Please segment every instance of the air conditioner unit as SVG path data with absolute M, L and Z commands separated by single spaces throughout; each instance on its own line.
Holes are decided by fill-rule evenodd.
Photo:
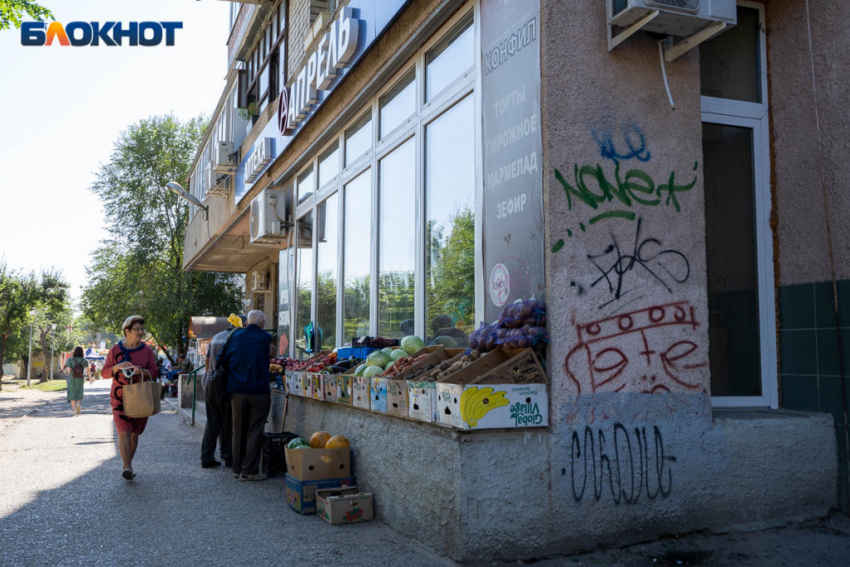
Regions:
M 256 271 L 252 273 L 251 284 L 251 293 L 270 293 L 270 284 L 268 272 Z
M 265 244 L 278 246 L 288 237 L 286 201 L 283 190 L 265 189 L 251 202 L 250 217 L 250 244 Z
M 213 174 L 212 184 L 208 190 L 207 196 L 225 197 L 229 196 L 230 188 L 229 179 L 232 178 L 228 175 Z
M 233 143 L 222 141 L 219 142 L 215 153 L 214 170 L 216 174 L 223 175 L 228 175 L 233 174 L 236 170 L 237 164 L 230 157 L 233 153 Z
M 679 37 L 691 36 L 705 29 L 716 22 L 724 22 L 728 25 L 735 25 L 737 21 L 737 0 L 606 0 L 608 5 L 608 24 L 625 28 L 646 20 L 639 28 L 644 31 Z

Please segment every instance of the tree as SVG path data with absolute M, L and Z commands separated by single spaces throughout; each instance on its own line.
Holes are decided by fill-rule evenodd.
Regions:
M 20 28 L 22 23 L 22 15 L 25 13 L 34 19 L 40 21 L 46 18 L 55 19 L 51 11 L 29 0 L 0 0 L 0 30 L 9 29 L 13 24 L 16 28 Z
M 125 317 L 135 314 L 145 317 L 147 330 L 159 346 L 167 346 L 181 354 L 187 351 L 186 337 L 190 317 L 196 315 L 218 315 L 241 311 L 242 301 L 236 277 L 227 274 L 184 272 L 182 267 L 184 242 L 188 220 L 188 207 L 185 201 L 165 189 L 167 181 L 186 179 L 197 148 L 201 142 L 206 121 L 201 117 L 182 122 L 172 116 L 148 118 L 130 126 L 117 140 L 109 163 L 102 166 L 91 189 L 103 201 L 108 227 L 113 238 L 102 243 L 92 256 L 92 265 L 88 268 L 89 282 L 83 292 L 83 315 L 102 330 L 120 332 Z M 166 354 L 173 363 L 172 351 Z

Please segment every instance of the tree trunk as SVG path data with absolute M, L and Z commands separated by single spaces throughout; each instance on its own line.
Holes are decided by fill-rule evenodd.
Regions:
M 2 380 L 4 373 L 2 369 L 2 366 L 5 359 L 5 353 L 7 345 L 8 340 L 9 336 L 3 336 L 0 340 L 0 391 L 2 391 Z
M 40 344 L 41 344 L 43 356 L 45 357 L 45 371 L 38 383 L 43 383 L 52 379 L 52 370 L 51 359 L 52 351 L 50 347 L 50 337 L 51 331 L 50 327 L 44 328 L 39 326 L 38 331 Z
M 24 369 L 23 378 L 26 379 L 28 375 L 29 369 L 29 358 L 26 356 L 22 356 L 23 366 Z

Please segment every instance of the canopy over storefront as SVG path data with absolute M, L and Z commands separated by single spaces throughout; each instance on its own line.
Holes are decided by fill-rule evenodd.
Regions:
M 211 338 L 216 334 L 226 329 L 229 325 L 226 317 L 207 317 L 200 316 L 196 317 L 191 317 L 188 332 L 188 337 L 195 339 L 206 339 Z

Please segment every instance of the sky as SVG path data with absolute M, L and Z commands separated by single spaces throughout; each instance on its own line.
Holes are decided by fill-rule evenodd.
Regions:
M 109 46 L 58 46 L 24 47 L 19 29 L 0 30 L 0 257 L 13 269 L 37 273 L 50 268 L 60 269 L 71 285 L 75 302 L 79 300 L 91 253 L 107 235 L 102 205 L 90 189 L 99 168 L 109 161 L 114 143 L 128 126 L 150 116 L 170 114 L 184 120 L 201 114 L 208 115 L 214 110 L 225 84 L 230 1 L 213 0 L 37 0 L 65 25 L 74 21 L 101 22 L 183 21 L 183 29 L 176 30 L 175 45 L 150 47 Z

